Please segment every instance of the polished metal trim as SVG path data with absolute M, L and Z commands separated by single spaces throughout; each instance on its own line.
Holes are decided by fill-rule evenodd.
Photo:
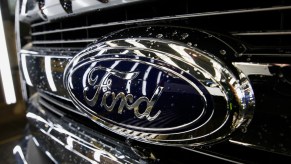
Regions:
M 32 44 L 51 44 L 66 43 L 75 43 L 88 42 L 92 42 L 96 40 L 97 39 L 81 39 L 77 40 L 78 39 L 74 40 L 54 40 L 38 41 L 32 41 Z
M 60 59 L 70 59 L 73 57 L 71 56 L 63 56 L 51 55 L 47 55 L 35 54 L 31 54 L 21 53 L 20 51 L 21 55 L 24 55 L 30 57 L 42 57 L 43 58 L 48 57 Z
M 46 21 L 40 22 L 32 24 L 31 23 L 31 27 L 34 27 L 47 24 L 52 22 L 49 20 Z
M 38 51 L 40 50 L 34 50 L 36 51 L 21 49 L 19 52 L 20 55 L 24 55 L 30 57 L 43 57 L 48 56 L 52 58 L 56 58 L 60 59 L 64 58 L 68 59 L 73 57 L 71 56 L 60 55 L 56 55 L 54 54 L 59 54 L 61 50 L 55 51 L 51 51 L 54 49 L 42 48 L 41 47 L 41 52 Z M 68 53 L 70 53 L 70 51 L 65 52 Z M 48 53 L 52 53 L 54 55 L 52 55 Z M 72 51 L 71 53 L 73 53 Z
M 41 106 L 38 101 L 38 96 L 36 93 L 33 99 L 32 99 L 26 116 L 31 125 L 36 127 L 35 133 L 38 133 L 34 137 L 38 140 L 38 144 L 42 147 L 46 148 L 47 151 L 53 151 L 49 153 L 59 153 L 59 151 L 49 147 L 55 144 L 59 144 L 62 149 L 69 151 L 73 153 L 84 161 L 96 164 L 100 162 L 103 163 L 109 162 L 118 163 L 138 163 L 140 157 L 134 155 L 130 148 L 131 147 L 124 147 L 115 144 L 120 144 L 124 146 L 123 144 L 114 139 L 109 138 L 101 134 L 97 130 L 96 132 L 89 129 L 81 124 L 77 123 L 72 120 L 62 118 L 58 119 L 57 117 L 53 115 L 47 110 L 45 110 L 49 112 L 42 112 Z M 75 157 L 63 157 L 58 160 L 65 160 L 70 159 Z M 55 141 L 48 145 L 48 140 Z M 58 161 L 61 163 L 63 161 Z M 42 138 L 46 138 L 45 140 Z
M 87 26 L 77 27 L 62 29 L 51 30 L 47 31 L 38 32 L 34 32 L 30 35 L 34 36 L 46 34 L 56 33 L 63 32 L 67 32 L 71 31 L 87 29 L 103 27 L 113 26 L 127 24 L 135 23 L 140 22 L 143 20 L 146 21 L 143 19 L 141 20 L 137 19 L 139 20 L 123 21 L 118 22 L 104 23 L 98 24 Z
M 41 92 L 45 92 L 43 93 L 48 94 L 55 97 L 66 101 L 71 102 L 71 100 L 67 98 L 56 94 L 57 93 L 52 93 L 47 91 L 41 90 Z
M 21 67 L 22 71 L 21 71 L 24 77 L 24 79 L 21 79 L 23 82 L 25 78 L 26 83 L 30 86 L 34 86 L 33 85 L 31 81 L 30 76 L 29 77 L 26 61 L 27 63 L 26 58 L 26 54 L 17 54 L 20 55 L 21 61 Z
M 273 66 L 269 64 L 256 63 L 252 63 L 238 62 L 233 62 L 233 65 L 237 67 L 239 69 L 246 75 L 248 76 L 249 75 L 258 75 L 273 76 L 270 72 L 269 68 Z
M 240 162 L 233 160 L 225 158 L 221 156 L 216 155 L 204 152 L 197 149 L 185 147 L 182 147 L 183 149 L 193 152 L 201 154 L 209 157 L 218 159 L 224 161 L 237 164 L 242 164 L 244 163 Z
M 167 36 L 161 39 L 157 37 L 151 37 L 147 32 L 141 33 L 134 32 L 138 35 L 131 38 L 126 36 L 131 34 L 131 30 L 135 30 L 134 27 L 108 36 L 104 39 L 83 50 L 72 59 L 65 68 L 64 79 L 64 86 L 66 87 L 74 105 L 86 114 L 93 121 L 105 128 L 118 134 L 140 141 L 160 145 L 183 146 L 196 146 L 214 142 L 223 139 L 233 131 L 239 127 L 246 127 L 252 118 L 255 100 L 251 86 L 247 77 L 238 69 L 232 67 L 228 67 L 224 62 L 217 57 L 211 54 L 201 50 L 197 47 L 188 46 L 183 38 L 177 36 L 177 41 L 174 39 L 168 40 Z M 87 77 L 88 72 L 94 67 L 97 62 L 112 61 L 111 63 L 115 63 L 121 61 L 128 61 L 133 63 L 139 63 L 149 67 L 154 67 L 163 72 L 167 72 L 171 75 L 184 81 L 196 90 L 204 98 L 205 94 L 201 90 L 208 90 L 209 95 L 204 101 L 212 107 L 209 108 L 206 106 L 208 114 L 202 118 L 197 118 L 204 121 L 201 124 L 197 125 L 192 122 L 186 128 L 182 127 L 189 122 L 180 124 L 169 130 L 165 128 L 141 127 L 134 124 L 128 124 L 107 118 L 106 116 L 98 115 L 98 110 L 94 110 L 83 98 L 84 94 L 77 98 L 74 91 L 75 86 L 82 90 L 87 86 L 81 81 L 87 80 L 90 85 L 95 78 Z M 164 29 L 165 30 L 173 31 L 177 30 L 180 34 L 184 34 L 188 36 L 194 35 L 196 32 L 207 35 L 203 31 L 199 31 L 174 27 L 169 27 Z M 216 39 L 217 43 L 224 43 L 220 45 L 221 49 L 228 49 L 229 52 L 236 53 L 229 44 L 220 39 Z M 199 81 L 200 89 L 194 82 L 187 78 L 189 75 Z M 223 107 L 219 108 L 222 113 L 219 116 L 216 105 L 223 103 Z M 81 69 L 81 75 L 73 76 L 77 69 Z M 217 98 L 219 96 L 220 101 L 210 101 L 209 97 Z M 72 81 L 80 79 L 80 86 Z M 139 27 L 140 30 L 145 31 L 146 27 Z M 151 30 L 157 30 L 150 26 Z M 94 90 L 93 94 L 99 92 Z M 214 127 L 212 122 L 216 122 Z M 160 26 L 159 30 L 163 30 Z M 232 106 L 236 103 L 236 107 Z M 122 35 L 122 38 L 117 37 Z M 215 105 L 211 106 L 212 102 Z M 158 80 L 154 78 L 154 81 Z M 219 133 L 223 131 L 223 134 Z
M 249 143 L 238 141 L 230 139 L 229 142 L 235 144 L 249 147 L 254 147 L 256 146 Z
M 13 152 L 14 156 L 17 160 L 18 161 L 19 159 L 19 162 L 24 164 L 28 164 L 26 157 L 24 154 L 24 152 L 21 146 L 20 145 L 17 145 L 13 148 Z
M 31 57 L 45 57 L 46 51 L 47 49 L 47 52 L 52 52 L 51 49 L 47 48 L 42 48 L 44 49 L 40 49 L 44 52 L 43 53 L 39 53 L 41 52 L 37 50 L 22 50 L 19 52 L 23 53 L 27 53 L 26 56 Z M 63 97 L 64 96 L 60 93 L 53 93 L 43 90 L 40 91 L 44 93 L 66 101 L 71 101 L 69 98 Z M 276 57 L 281 56 L 287 57 L 291 57 L 291 54 L 257 54 L 251 53 L 253 54 L 242 54 L 245 55 L 261 55 L 265 56 L 268 55 Z M 263 65 L 267 66 L 267 64 L 270 68 L 274 66 L 275 63 L 251 63 L 251 66 L 257 66 Z M 73 53 L 72 56 L 63 56 L 49 55 L 56 59 L 60 59 L 64 58 L 71 59 L 75 53 Z M 244 65 L 245 68 L 249 68 L 248 66 L 250 63 L 243 64 L 245 63 L 243 62 L 236 62 L 234 63 L 239 63 L 240 65 Z M 243 72 L 248 75 L 249 74 L 254 74 L 254 72 L 252 70 L 251 72 L 247 71 L 244 70 Z M 264 73 L 262 74 L 258 74 L 261 72 L 256 71 L 256 75 L 265 75 L 266 73 L 265 71 L 260 73 Z M 108 49 L 106 46 L 106 50 L 110 50 L 109 46 Z M 53 77 L 55 81 L 56 78 L 57 77 Z M 154 40 L 152 41 L 158 41 L 156 40 L 152 39 Z M 131 49 L 129 48 L 128 48 L 129 50 Z M 140 50 L 142 50 L 141 48 Z M 157 53 L 156 51 L 155 53 Z M 38 68 L 37 70 L 39 70 Z
M 57 90 L 55 83 L 53 79 L 52 68 L 52 64 L 51 60 L 52 61 L 50 56 L 45 56 L 44 59 L 44 64 L 45 72 L 48 83 L 51 90 L 51 91 L 56 92 Z
M 64 116 L 64 113 L 62 112 L 58 109 L 54 107 L 48 103 L 44 101 L 40 98 L 39 101 L 40 105 L 41 105 L 55 113 L 62 117 Z
M 289 53 L 244 53 L 243 56 L 267 56 L 282 57 L 291 57 L 291 54 Z M 272 63 L 271 61 L 270 63 Z
M 15 29 L 15 46 L 17 55 L 17 61 L 19 66 L 21 65 L 21 60 L 20 53 L 19 53 L 21 49 L 21 41 L 20 36 L 21 38 L 20 27 L 19 14 L 20 4 L 20 0 L 16 1 L 15 12 Z M 28 100 L 28 96 L 26 83 L 24 79 L 24 75 L 22 71 L 19 71 L 20 84 L 21 88 L 22 97 L 24 100 Z M 18 68 L 22 69 L 21 68 L 21 67 Z
M 280 35 L 291 35 L 291 31 L 264 31 L 266 32 L 262 31 L 256 31 L 254 32 L 231 32 L 232 35 L 237 36 L 265 36 Z

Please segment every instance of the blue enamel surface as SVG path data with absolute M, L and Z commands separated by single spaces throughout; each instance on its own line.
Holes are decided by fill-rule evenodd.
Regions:
M 71 83 L 70 88 L 72 93 L 78 101 L 89 109 L 96 113 L 96 115 L 112 123 L 132 126 L 134 128 L 144 128 L 157 129 L 174 128 L 170 130 L 179 131 L 190 127 L 196 127 L 204 123 L 211 113 L 212 105 L 210 96 L 205 88 L 193 77 L 185 72 L 183 72 L 164 63 L 160 63 L 157 61 L 151 61 L 156 65 L 147 64 L 147 62 L 126 60 L 117 58 L 113 60 L 95 61 L 86 62 L 76 66 L 71 76 Z M 116 94 L 122 92 L 126 95 L 131 94 L 133 95 L 134 101 L 143 96 L 151 99 L 157 87 L 163 87 L 163 90 L 160 96 L 156 102 L 151 112 L 151 116 L 155 115 L 160 109 L 161 113 L 155 120 L 150 121 L 144 118 L 140 119 L 135 117 L 133 110 L 129 110 L 125 107 L 122 114 L 118 113 L 118 108 L 121 101 L 119 99 L 111 113 L 102 107 L 101 102 L 105 91 L 110 91 Z M 88 83 L 88 75 L 85 74 L 88 73 L 88 69 L 99 68 L 107 68 L 122 72 L 137 72 L 138 74 L 133 80 L 125 80 L 110 74 L 108 78 L 112 80 L 111 87 L 101 90 L 96 104 L 92 107 L 86 104 L 83 93 L 85 87 L 89 87 L 87 94 L 87 98 L 93 98 L 96 92 L 96 88 Z M 200 89 L 200 94 L 196 89 L 183 79 L 175 75 L 157 67 L 157 65 L 162 65 L 166 68 L 172 69 L 176 73 L 185 77 L 195 84 Z M 108 71 L 102 70 L 93 72 L 92 77 L 98 77 L 97 83 L 99 83 L 101 79 Z M 144 102 L 139 105 L 139 111 L 142 113 L 148 105 Z M 112 104 L 112 99 L 110 95 L 107 100 L 108 105 Z M 187 126 L 175 129 L 175 127 L 186 125 L 187 123 Z M 84 85 L 83 78 L 86 78 L 86 84 Z M 204 95 L 208 101 L 206 103 L 203 97 Z

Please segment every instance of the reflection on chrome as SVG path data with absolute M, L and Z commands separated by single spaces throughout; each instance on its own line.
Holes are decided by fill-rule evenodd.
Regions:
M 14 155 L 18 154 L 20 157 L 23 163 L 23 164 L 27 164 L 27 162 L 25 158 L 22 150 L 20 146 L 18 145 L 14 147 L 13 152 Z
M 38 55 L 39 53 L 35 51 L 32 51 L 23 49 L 19 51 L 21 52 L 20 53 L 34 55 Z
M 52 162 L 57 163 L 58 163 L 56 159 L 52 156 L 50 152 L 46 151 L 45 150 L 45 154 L 49 157 Z
M 142 0 L 111 0 L 109 4 L 108 1 L 96 0 L 90 0 L 82 1 L 78 0 L 66 1 L 55 0 L 43 1 L 27 0 L 23 0 L 21 4 L 20 11 L 20 19 L 21 21 L 30 22 L 35 21 L 35 20 L 40 18 L 46 21 L 51 20 L 62 17 L 67 17 L 71 12 L 75 14 L 79 14 L 84 12 L 85 11 L 95 11 L 106 8 L 131 3 L 133 3 Z M 62 5 L 66 5 L 63 9 Z M 70 5 L 68 5 L 68 2 L 70 2 Z M 70 6 L 70 8 L 67 7 Z M 31 34 L 34 35 L 36 34 Z
M 128 80 L 127 83 L 126 87 L 127 93 L 130 93 L 130 87 L 132 80 Z M 139 64 L 140 63 L 135 63 L 130 70 L 130 72 L 134 72 L 134 71 L 137 67 Z
M 207 90 L 214 96 L 221 96 L 225 97 L 225 95 L 221 90 L 220 88 L 212 87 L 206 87 Z
M 213 64 L 213 66 L 215 73 L 214 79 L 217 81 L 221 81 L 221 73 L 220 73 L 222 70 L 222 66 L 216 62 L 212 61 L 211 61 Z
M 185 48 L 184 46 L 180 46 L 173 44 L 168 44 L 169 46 L 170 47 L 181 55 L 182 59 L 183 57 L 184 59 L 192 64 L 195 64 L 195 62 L 192 55 L 191 57 L 186 51 L 185 53 Z
M 236 144 L 250 147 L 251 146 L 255 146 L 253 145 L 245 142 L 241 142 L 233 140 L 229 140 L 230 142 Z
M 138 50 L 134 50 L 133 52 L 138 56 L 145 56 L 143 57 L 147 56 L 145 55 Z
M 82 83 L 84 88 L 86 85 L 86 77 L 87 77 L 90 70 L 94 67 L 95 67 L 95 66 L 97 62 L 93 62 L 89 68 L 88 68 L 84 74 L 82 80 L 83 78 Z M 71 85 L 72 87 L 72 84 Z
M 269 64 L 263 64 L 249 63 L 237 62 L 232 63 L 238 68 L 246 75 L 258 75 L 273 76 L 270 72 L 269 67 L 271 67 L 271 65 Z
M 174 66 L 178 68 L 180 68 L 171 58 L 166 55 L 156 52 L 153 53 L 162 60 L 169 64 Z
M 161 77 L 162 73 L 161 70 L 158 75 L 156 84 L 158 85 L 160 82 Z
M 27 0 L 23 0 L 21 7 L 21 13 L 22 15 L 26 15 L 26 8 Z
M 39 143 L 35 137 L 32 137 L 32 139 L 36 146 L 39 147 Z
M 51 58 L 50 56 L 46 56 L 45 59 L 45 69 L 46 75 L 48 82 L 48 83 L 50 87 L 53 92 L 57 91 L 53 78 L 51 67 Z
M 72 59 L 66 68 L 58 68 L 61 73 L 65 69 L 66 75 L 58 75 L 52 64 L 57 58 L 61 58 L 64 56 L 56 56 L 42 60 L 31 60 L 33 55 L 34 57 L 38 55 L 36 51 L 22 51 L 31 54 L 28 59 L 26 55 L 27 65 L 30 61 L 42 63 L 39 68 L 34 71 L 41 75 L 44 74 L 48 81 L 43 80 L 44 86 L 34 86 L 41 89 L 51 87 L 51 92 L 57 86 L 55 94 L 69 98 L 69 93 L 60 91 L 66 89 L 68 85 L 75 90 L 73 80 L 71 76 L 65 77 L 73 72 L 72 68 L 76 68 L 81 63 L 89 63 L 87 68 L 79 75 L 80 79 L 80 86 L 75 87 L 85 88 L 88 83 L 88 75 L 90 71 L 98 65 L 100 60 L 106 60 L 110 57 L 108 70 L 119 70 L 127 60 L 130 64 L 125 72 L 130 72 L 139 71 L 139 69 L 144 68 L 139 79 L 125 81 L 123 88 L 123 96 L 130 95 L 134 96 L 136 89 L 140 89 L 140 94 L 149 98 L 148 94 L 155 92 L 154 87 L 158 87 L 160 83 L 164 83 L 166 74 L 175 79 L 181 79 L 190 84 L 195 89 L 205 102 L 205 110 L 209 112 L 208 116 L 203 115 L 200 119 L 202 120 L 200 124 L 178 132 L 159 134 L 159 132 L 165 128 L 150 128 L 155 132 L 149 133 L 143 130 L 148 127 L 138 129 L 126 124 L 118 124 L 113 125 L 105 121 L 99 123 L 104 127 L 119 134 L 135 139 L 156 144 L 165 144 L 177 146 L 185 145 L 201 145 L 219 140 L 227 136 L 238 127 L 243 124 L 247 125 L 252 117 L 255 100 L 251 86 L 247 78 L 248 73 L 241 67 L 242 63 L 234 64 L 235 67 L 242 70 L 245 74 L 233 69 L 228 68 L 225 64 L 213 55 L 202 51 L 197 48 L 192 48 L 179 42 L 173 42 L 165 39 L 145 38 L 137 36 L 129 39 L 106 40 L 99 43 L 94 43 L 82 51 Z M 187 87 L 179 85 L 169 82 L 169 87 L 179 88 L 171 91 L 167 94 L 180 94 L 182 87 L 188 95 Z M 95 112 L 89 107 L 84 112 L 92 119 L 97 122 Z M 103 106 L 110 110 L 111 100 L 104 98 Z M 267 69 L 267 64 L 260 73 L 270 74 Z M 166 121 L 178 119 L 176 117 L 169 115 Z M 212 128 L 214 120 L 221 121 Z M 170 102 L 160 102 L 163 104 L 170 106 Z M 60 79 L 62 80 L 65 88 L 59 84 Z M 202 136 L 208 136 L 199 140 L 194 139 Z M 32 84 L 39 79 L 31 79 Z M 178 108 L 182 110 L 188 104 L 183 104 L 185 106 Z M 112 96 L 113 90 L 111 94 L 108 92 L 106 96 Z M 196 131 L 205 131 L 201 135 Z M 115 90 L 117 96 L 121 91 Z M 198 85 L 192 81 L 198 80 Z M 45 67 L 45 72 L 40 71 Z M 79 106 L 83 111 L 84 106 Z M 220 131 L 226 132 L 222 135 Z M 27 75 L 32 71 L 28 70 Z M 63 141 L 68 145 L 67 140 Z M 92 95 L 87 95 L 92 99 Z M 157 112 L 161 109 L 155 109 Z M 171 138 L 177 139 L 172 141 Z M 98 99 L 102 101 L 102 97 Z M 67 61 L 71 58 L 66 58 Z M 91 77 L 93 79 L 98 77 Z M 204 97 L 208 95 L 207 99 Z M 221 128 L 221 130 L 215 130 Z
M 120 62 L 121 61 L 118 61 L 114 62 L 114 64 L 110 66 L 110 69 L 114 69 Z
M 71 125 L 64 127 L 59 124 L 55 123 L 50 120 L 46 120 L 45 117 L 32 112 L 28 112 L 26 116 L 27 116 L 28 120 L 30 121 L 39 128 L 40 132 L 65 148 L 85 160 L 91 163 L 95 163 L 96 164 L 100 162 L 113 161 L 119 163 L 131 163 L 135 160 L 128 157 L 124 155 L 116 149 L 107 145 L 102 141 L 97 140 L 91 137 L 85 133 L 78 132 L 77 128 Z M 56 162 L 58 161 L 49 151 L 45 151 L 46 155 L 52 160 Z M 17 152 L 22 152 L 20 147 L 18 146 L 14 148 L 14 154 Z M 39 136 L 35 136 L 34 142 L 39 144 L 36 139 Z M 38 106 L 36 102 L 34 104 Z M 23 153 L 22 155 L 23 159 L 24 159 Z M 35 99 L 31 101 L 36 101 Z M 74 132 L 70 132 L 73 130 Z M 61 124 L 64 125 L 66 124 Z
M 129 52 L 129 50 L 124 50 L 124 51 L 119 54 L 125 54 Z
M 23 52 L 27 52 L 28 53 L 21 54 L 22 70 L 23 77 L 24 77 L 27 84 L 31 83 L 31 85 L 35 85 L 32 87 L 46 91 L 53 92 L 56 94 L 62 91 L 62 84 L 63 82 L 62 77 L 62 73 L 64 70 L 67 63 L 70 59 L 72 57 L 66 56 L 55 56 L 45 53 L 47 52 L 41 52 L 44 54 L 42 55 L 39 54 L 40 52 L 24 50 L 20 50 Z
M 142 44 L 137 42 L 137 40 L 133 39 L 126 39 L 125 42 L 129 43 L 136 47 L 141 48 L 146 48 L 145 45 Z
M 25 80 L 28 85 L 33 86 L 33 85 L 29 76 L 27 68 L 26 59 L 26 55 L 28 54 L 21 54 L 21 61 L 22 69 Z
M 112 41 L 108 41 L 105 43 L 111 47 L 115 47 L 119 45 L 116 44 L 111 42 Z
M 73 147 L 73 140 L 70 135 L 68 138 L 67 136 L 67 145 L 68 149 L 72 149 Z
M 147 95 L 146 91 L 147 79 L 150 72 L 152 68 L 153 67 L 149 66 L 144 74 L 142 85 L 142 93 L 145 97 Z
M 164 39 L 141 37 L 137 37 L 111 40 L 109 36 L 103 41 L 96 43 L 85 49 L 75 56 L 67 66 L 64 76 L 64 84 L 68 91 L 75 105 L 85 113 L 94 121 L 104 127 L 114 132 L 127 137 L 141 141 L 156 144 L 178 146 L 197 146 L 221 140 L 230 134 L 240 126 L 247 126 L 252 117 L 255 104 L 255 100 L 251 86 L 246 76 L 241 74 L 241 72 L 229 67 L 220 59 L 197 48 L 192 48 L 179 42 L 175 42 Z M 200 105 L 204 103 L 201 116 L 197 116 L 190 121 L 179 124 L 169 128 L 165 127 L 148 127 L 149 124 L 138 128 L 135 124 L 125 123 L 109 118 L 105 115 L 99 115 L 98 110 L 78 99 L 75 95 L 78 92 L 71 90 L 79 85 L 74 82 L 75 87 L 71 86 L 72 80 L 78 80 L 72 72 L 82 67 L 87 70 L 94 61 L 101 65 L 103 61 L 108 63 L 121 62 L 120 65 L 125 64 L 130 64 L 129 68 L 125 67 L 123 71 L 128 72 L 138 71 L 142 70 L 142 75 L 138 78 L 143 82 L 139 85 L 139 80 L 127 80 L 125 86 L 126 92 L 123 91 L 123 85 L 120 89 L 116 86 L 115 91 L 117 95 L 113 96 L 111 92 L 106 91 L 102 107 L 105 107 L 107 111 L 112 112 L 117 98 L 125 98 L 133 93 L 133 87 L 137 88 L 136 93 L 146 96 L 150 93 L 157 92 L 154 88 L 167 86 L 167 96 L 171 97 L 188 96 L 192 96 L 189 90 L 194 89 L 197 96 L 199 94 L 201 100 Z M 154 110 L 162 112 L 166 109 L 172 111 L 172 107 L 182 110 L 186 109 L 193 110 L 195 107 L 185 104 L 176 107 L 174 102 L 167 102 L 163 99 L 164 106 L 160 106 Z M 179 115 L 175 114 L 177 118 L 170 116 L 160 116 L 158 120 L 162 121 L 164 117 L 169 121 L 177 119 Z M 106 100 L 108 96 L 112 96 L 114 104 L 113 106 L 107 106 Z M 132 122 L 141 117 L 135 116 Z M 122 104 L 129 105 L 125 99 Z M 183 83 L 175 82 L 182 79 Z M 112 78 L 110 84 L 115 84 Z M 102 51 L 103 56 L 97 55 Z M 122 67 L 115 67 L 116 71 Z M 140 125 L 144 124 L 141 119 Z M 168 81 L 169 77 L 174 79 Z

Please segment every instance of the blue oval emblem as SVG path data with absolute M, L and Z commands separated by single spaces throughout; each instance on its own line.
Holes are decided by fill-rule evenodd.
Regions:
M 92 45 L 75 56 L 67 66 L 64 81 L 72 101 L 78 109 L 85 113 L 98 124 L 114 132 L 140 141 L 158 144 L 179 145 L 198 145 L 213 142 L 228 135 L 245 121 L 243 116 L 253 101 L 252 91 L 247 80 L 242 74 L 238 78 L 220 61 L 198 50 L 179 43 L 170 42 L 158 39 L 138 38 L 112 39 Z M 157 47 L 153 48 L 153 42 Z

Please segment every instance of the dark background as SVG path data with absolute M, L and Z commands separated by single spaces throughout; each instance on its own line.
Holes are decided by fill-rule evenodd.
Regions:
M 19 78 L 19 70 L 18 63 L 15 46 L 14 21 L 14 11 L 16 0 L 0 0 L 0 6 L 2 14 L 3 20 L 8 52 L 14 84 L 14 90 L 15 88 L 17 102 L 14 104 L 7 105 L 5 101 L 5 96 L 3 91 L 2 80 L 6 80 L 0 76 L 0 163 L 15 163 L 13 156 L 13 149 L 24 136 L 24 131 L 26 123 L 25 116 L 25 102 L 22 100 L 20 83 Z

